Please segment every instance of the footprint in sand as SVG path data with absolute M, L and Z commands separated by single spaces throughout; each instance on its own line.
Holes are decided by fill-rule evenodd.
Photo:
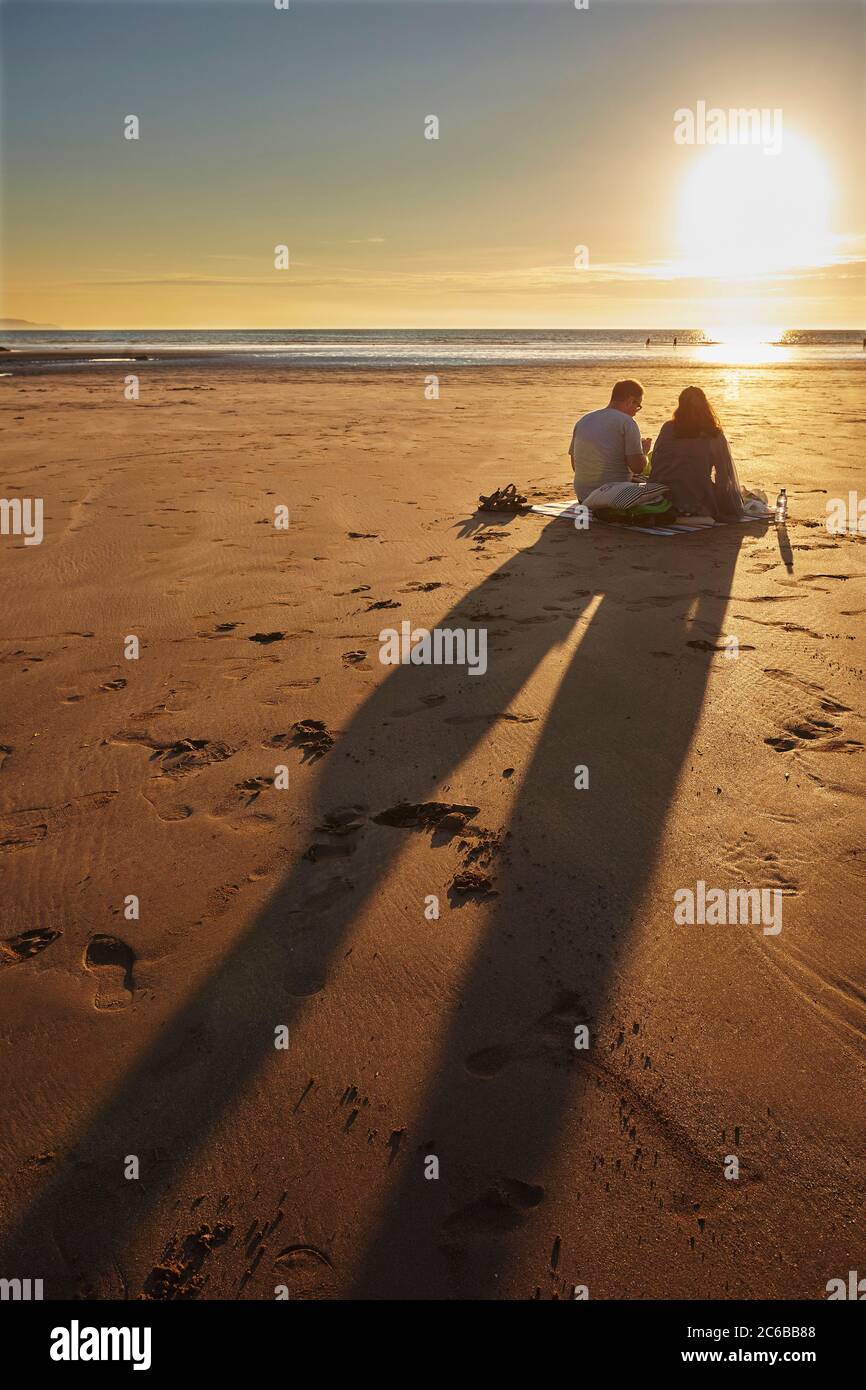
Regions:
M 261 774 L 257 776 L 252 776 L 234 785 L 223 799 L 212 808 L 212 815 L 230 820 L 233 829 L 240 830 L 254 831 L 265 828 L 276 820 L 273 812 L 267 809 L 267 801 L 261 801 L 262 795 L 274 786 L 274 776 Z
M 230 622 L 226 621 L 215 625 L 212 630 L 196 632 L 196 636 L 200 638 L 219 640 L 217 639 L 230 637 L 241 625 L 237 622 Z
M 37 928 L 25 931 L 15 936 L 0 941 L 0 967 L 20 962 L 38 954 L 49 946 L 52 942 L 60 937 L 61 931 Z
M 48 835 L 47 812 L 45 808 L 10 813 L 0 819 L 0 851 L 32 848 Z
M 175 790 L 173 782 L 166 778 L 155 778 L 150 781 L 149 788 L 140 792 L 162 822 L 173 822 L 187 819 L 194 815 L 194 807 L 187 803 L 173 800 Z
M 779 752 L 786 752 L 807 745 L 817 752 L 859 752 L 863 746 L 859 741 L 845 738 L 832 738 L 828 735 L 840 732 L 840 725 L 810 716 L 806 716 L 797 721 L 785 724 L 783 734 L 765 737 L 764 742 Z
M 736 841 L 723 848 L 721 859 L 727 873 L 736 877 L 743 883 L 779 889 L 788 896 L 798 896 L 800 892 L 799 883 L 795 875 L 801 860 L 798 856 L 787 854 L 783 864 L 777 851 L 769 847 L 749 830 L 744 830 Z M 792 823 L 792 818 L 783 823 Z
M 332 1261 L 328 1253 L 315 1245 L 294 1244 L 281 1248 L 274 1258 L 272 1279 L 278 1284 L 287 1286 L 290 1300 L 317 1300 L 336 1296 L 337 1278 Z
M 491 1078 L 499 1073 L 512 1059 L 512 1055 L 506 1047 L 492 1046 L 480 1050 L 470 1055 L 465 1062 L 466 1067 L 470 1074 L 482 1078 Z
M 201 738 L 182 738 L 171 742 L 155 739 L 147 731 L 123 730 L 114 734 L 110 741 L 116 744 L 142 744 L 152 750 L 150 761 L 160 763 L 161 775 L 173 778 L 180 777 L 189 772 L 229 758 L 236 750 L 225 743 Z
M 288 994 L 296 998 L 308 998 L 325 991 L 328 975 L 327 964 L 321 955 L 321 950 L 316 942 L 302 938 L 292 943 L 288 951 L 288 971 L 284 978 L 284 986 Z
M 487 898 L 497 896 L 493 878 L 489 875 L 478 870 L 469 868 L 462 870 L 454 875 L 448 887 L 448 898 L 452 906 L 462 906 L 466 901 L 473 900 L 478 901 Z
M 116 937 L 101 934 L 92 937 L 86 949 L 84 961 L 85 968 L 92 972 L 96 979 L 96 993 L 93 1006 L 99 1010 L 114 1010 L 126 1007 L 133 999 L 133 970 L 135 955 L 127 944 Z
M 474 806 L 436 802 L 414 803 L 401 802 L 371 817 L 376 824 L 404 829 L 415 829 L 425 831 L 434 831 L 448 838 L 464 830 L 467 823 L 479 813 L 480 807 Z
M 448 698 L 443 694 L 431 694 L 421 697 L 420 703 L 416 706 L 406 706 L 392 711 L 392 718 L 402 718 L 424 713 L 426 709 L 432 708 L 444 702 Z
M 479 1234 L 512 1230 L 522 1225 L 527 1212 L 538 1206 L 544 1200 L 545 1192 L 544 1187 L 505 1177 L 494 1179 L 493 1184 L 479 1196 L 465 1204 L 445 1220 L 442 1227 L 444 1233 L 451 1236 Z
M 182 1238 L 175 1235 L 166 1247 L 160 1263 L 155 1265 L 145 1280 L 142 1297 L 149 1301 L 174 1301 L 191 1299 L 198 1296 L 206 1279 L 204 1269 L 214 1250 L 226 1244 L 234 1229 L 229 1224 L 217 1224 L 213 1227 L 204 1224 Z
M 74 703 L 79 702 L 91 695 L 102 693 L 114 692 L 125 689 L 128 683 L 126 679 L 121 677 L 108 678 L 97 687 L 93 687 L 83 693 L 77 690 L 60 690 L 64 703 Z
M 787 633 L 800 633 L 819 640 L 825 640 L 827 635 L 791 622 L 756 618 L 741 613 L 733 615 L 734 619 L 754 623 L 762 626 L 778 628 Z
M 509 1044 L 493 1044 L 474 1052 L 465 1059 L 465 1066 L 470 1075 L 485 1079 L 492 1078 L 514 1061 L 543 1056 L 560 1065 L 582 1061 L 573 1046 L 574 1028 L 577 1023 L 588 1022 L 585 1008 L 579 996 L 570 990 L 560 994 L 549 1011 L 524 1030 Z
M 488 713 L 479 714 L 450 716 L 445 719 L 444 723 L 457 726 L 470 725 L 478 723 L 491 724 L 497 721 L 525 724 L 538 721 L 540 717 L 531 714 L 505 711 L 493 711 Z
M 807 717 L 799 722 L 790 724 L 786 726 L 791 733 L 800 738 L 807 740 L 817 739 L 824 731 L 837 731 L 839 726 L 833 724 L 829 721 Z
M 716 643 L 708 641 L 704 639 L 694 639 L 686 642 L 686 646 L 696 650 L 710 652 L 728 652 L 729 649 L 726 642 Z M 754 651 L 755 647 L 745 643 L 738 643 L 738 651 Z
M 336 877 L 320 888 L 316 888 L 305 894 L 299 901 L 299 906 L 288 910 L 287 915 L 293 916 L 308 912 L 315 913 L 324 913 L 341 900 L 355 891 L 355 887 L 353 881 L 345 877 Z
M 351 857 L 357 849 L 357 836 L 364 827 L 366 807 L 358 806 L 339 807 L 327 813 L 316 827 L 316 831 L 329 838 L 325 840 L 313 842 L 302 857 L 315 864 L 323 859 L 344 858 Z
M 817 683 L 805 680 L 784 669 L 776 668 L 764 668 L 764 674 L 782 683 L 808 692 L 819 698 L 819 702 L 822 710 L 833 713 L 850 713 L 852 708 L 831 697 L 824 687 Z
M 308 718 L 300 720 L 293 724 L 290 733 L 276 734 L 262 746 L 272 748 L 281 748 L 300 747 L 303 751 L 303 762 L 314 761 L 323 756 L 334 746 L 335 740 L 334 736 L 327 728 L 323 721 Z

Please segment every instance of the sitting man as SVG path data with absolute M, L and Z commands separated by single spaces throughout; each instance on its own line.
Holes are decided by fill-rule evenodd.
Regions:
M 615 482 L 629 481 L 643 471 L 652 442 L 650 438 L 642 439 L 634 417 L 642 407 L 643 387 L 635 380 L 628 379 L 615 383 L 609 405 L 584 415 L 575 425 L 569 451 L 573 463 L 575 495 L 581 502 L 600 485 Z

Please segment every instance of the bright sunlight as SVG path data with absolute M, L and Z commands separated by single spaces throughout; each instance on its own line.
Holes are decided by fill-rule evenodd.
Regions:
M 777 155 L 765 154 L 759 146 L 721 145 L 700 151 L 686 178 L 680 202 L 678 228 L 680 244 L 690 273 L 701 276 L 750 278 L 825 263 L 833 257 L 833 238 L 828 228 L 833 186 L 827 165 L 816 148 L 798 136 L 785 131 L 782 149 Z

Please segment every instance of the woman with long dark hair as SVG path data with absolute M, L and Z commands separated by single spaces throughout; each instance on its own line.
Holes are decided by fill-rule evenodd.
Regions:
M 717 521 L 731 521 L 743 515 L 743 501 L 738 479 L 728 444 L 716 414 L 702 389 L 691 385 L 681 392 L 673 418 L 662 426 L 652 453 L 651 480 L 667 486 L 669 499 L 681 515 L 708 516 Z

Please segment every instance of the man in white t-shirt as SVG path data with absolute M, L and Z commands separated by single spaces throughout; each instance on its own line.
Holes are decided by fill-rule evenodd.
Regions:
M 642 439 L 634 417 L 642 407 L 643 388 L 639 382 L 629 379 L 615 383 L 608 407 L 585 414 L 575 425 L 569 451 L 573 463 L 575 493 L 579 501 L 602 484 L 629 480 L 642 472 L 652 442 L 650 438 Z

